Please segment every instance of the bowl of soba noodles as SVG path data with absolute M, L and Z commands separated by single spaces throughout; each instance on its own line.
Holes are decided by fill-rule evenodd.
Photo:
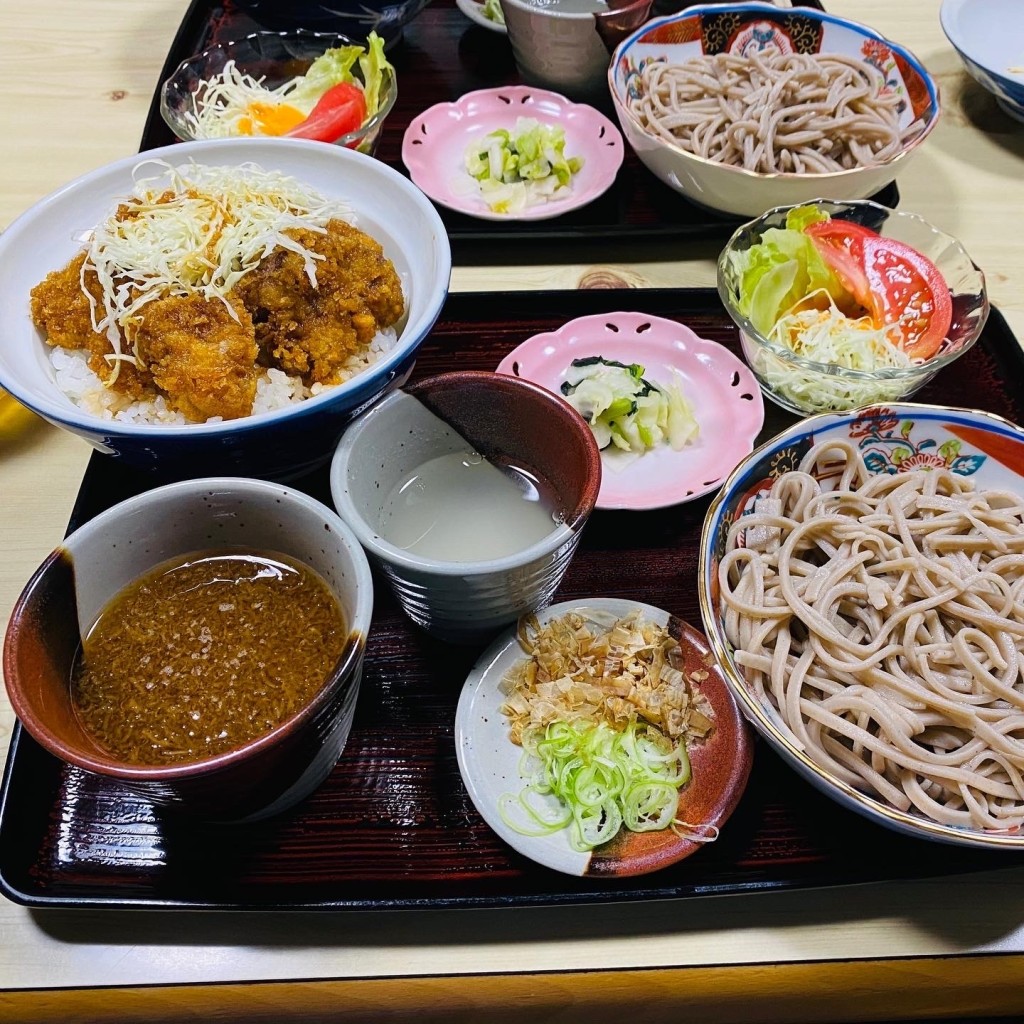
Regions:
M 699 6 L 648 22 L 616 47 L 608 72 L 609 89 L 624 135 L 646 167 L 662 181 L 699 206 L 732 216 L 755 216 L 772 207 L 800 203 L 824 194 L 836 199 L 865 198 L 888 186 L 935 126 L 939 113 L 938 85 L 915 55 L 863 25 L 809 8 L 783 9 L 756 2 Z
M 708 511 L 702 536 L 699 581 L 702 616 L 709 641 L 745 714 L 769 745 L 799 774 L 839 804 L 885 827 L 911 836 L 965 846 L 1024 851 L 1024 429 L 991 413 L 905 402 L 809 417 L 773 438 L 735 468 Z

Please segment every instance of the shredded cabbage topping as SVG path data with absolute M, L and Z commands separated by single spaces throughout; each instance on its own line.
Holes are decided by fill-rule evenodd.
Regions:
M 571 188 L 571 179 L 583 166 L 582 158 L 564 156 L 565 132 L 560 126 L 544 124 L 534 119 L 520 117 L 513 130 L 498 129 L 470 144 L 465 153 L 465 168 L 477 182 L 482 195 L 492 211 L 502 213 L 518 212 L 529 206 L 557 197 Z
M 344 201 L 328 199 L 291 177 L 250 164 L 233 167 L 212 167 L 193 164 L 176 168 L 162 161 L 143 161 L 133 173 L 151 164 L 163 169 L 157 177 L 137 178 L 133 194 L 92 231 L 81 273 L 83 290 L 90 296 L 93 329 L 107 337 L 112 347 L 111 362 L 134 361 L 121 344 L 141 306 L 159 297 L 197 293 L 224 301 L 232 316 L 237 316 L 226 297 L 238 281 L 278 247 L 288 248 L 302 256 L 309 280 L 315 284 L 317 255 L 283 233 L 292 227 L 324 231 L 330 219 L 352 220 L 351 208 Z M 95 272 L 103 296 L 100 304 L 86 286 L 86 274 Z
M 534 615 L 521 620 L 518 639 L 529 657 L 514 665 L 502 682 L 502 711 L 509 719 L 511 740 L 525 749 L 519 769 L 528 782 L 518 797 L 506 793 L 499 808 L 505 823 L 526 835 L 546 835 L 568 826 L 573 849 L 588 850 L 611 839 L 623 826 L 635 832 L 684 826 L 686 836 L 702 842 L 716 837 L 718 831 L 677 821 L 678 791 L 691 779 L 687 745 L 705 738 L 713 728 L 713 711 L 698 686 L 709 674 L 701 669 L 687 679 L 678 667 L 680 646 L 665 627 L 644 620 L 639 612 L 598 623 L 599 614 L 572 612 L 541 626 Z

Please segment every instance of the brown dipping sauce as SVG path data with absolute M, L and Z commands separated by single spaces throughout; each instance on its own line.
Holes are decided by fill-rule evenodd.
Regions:
M 267 733 L 301 708 L 324 684 L 346 647 L 348 635 L 344 612 L 326 583 L 310 567 L 281 555 L 234 549 L 228 551 L 195 553 L 159 565 L 124 589 L 105 607 L 76 656 L 71 683 L 73 705 L 85 729 L 110 753 L 131 763 L 160 765 L 201 759 L 232 749 Z

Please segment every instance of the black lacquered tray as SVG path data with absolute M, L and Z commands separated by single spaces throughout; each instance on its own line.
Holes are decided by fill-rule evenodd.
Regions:
M 624 163 L 611 190 L 587 206 L 550 220 L 500 222 L 479 220 L 438 206 L 456 255 L 477 255 L 498 243 L 514 246 L 519 254 L 529 242 L 608 240 L 643 243 L 659 239 L 727 238 L 742 219 L 718 214 L 689 202 L 649 172 L 627 144 Z M 519 83 L 508 39 L 474 24 L 454 6 L 453 0 L 435 0 L 409 24 L 389 53 L 398 77 L 398 99 L 384 126 L 377 156 L 406 174 L 400 155 L 404 131 L 414 117 L 433 104 L 453 100 L 472 90 Z M 259 8 L 242 0 L 192 0 L 169 52 L 160 78 L 161 83 L 183 59 L 214 43 L 241 37 L 265 27 L 259 19 Z M 143 151 L 176 141 L 159 114 L 159 83 L 142 138 Z M 883 205 L 895 208 L 900 198 L 895 182 L 872 197 Z M 272 28 L 280 30 L 285 21 L 286 4 L 276 4 Z M 600 107 L 614 123 L 618 123 L 610 99 Z M 822 8 L 816 0 L 805 0 L 802 6 Z M 297 16 L 294 27 L 303 27 Z M 320 6 L 330 9 L 328 0 Z
M 347 748 L 327 782 L 303 804 L 277 819 L 254 826 L 217 828 L 163 816 L 147 802 L 108 781 L 84 773 L 48 756 L 18 725 L 13 736 L 0 798 L 0 889 L 13 900 L 34 906 L 287 909 L 495 907 L 672 898 L 922 877 L 1002 867 L 1020 861 L 1012 854 L 956 848 L 899 836 L 842 809 L 803 782 L 764 745 L 758 745 L 749 786 L 718 841 L 677 865 L 639 879 L 572 878 L 538 866 L 515 853 L 493 834 L 475 811 L 459 775 L 453 737 L 455 710 L 461 685 L 480 650 L 448 646 L 419 632 L 402 616 L 382 579 L 376 578 L 376 601 L 356 719 Z M 417 378 L 452 369 L 491 369 L 525 337 L 585 314 L 631 310 L 675 318 L 738 352 L 737 332 L 711 289 L 687 290 L 473 293 L 451 296 L 417 360 Z M 696 581 L 699 537 L 709 498 L 653 512 L 594 512 L 556 600 L 606 595 L 646 601 L 700 626 Z M 915 396 L 915 400 L 972 407 L 1024 422 L 1024 356 L 1001 315 L 994 311 L 977 345 Z M 73 528 L 123 498 L 162 481 L 143 473 L 127 471 L 105 456 L 93 455 L 69 527 Z M 793 416 L 766 402 L 765 438 L 793 422 Z M 297 485 L 329 503 L 326 467 Z

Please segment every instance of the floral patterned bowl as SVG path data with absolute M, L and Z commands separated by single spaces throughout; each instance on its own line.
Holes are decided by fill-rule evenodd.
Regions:
M 726 608 L 721 596 L 718 568 L 726 552 L 729 530 L 738 519 L 753 511 L 755 501 L 783 474 L 798 467 L 804 455 L 814 446 L 827 440 L 846 441 L 858 449 L 870 473 L 896 475 L 918 469 L 944 470 L 972 481 L 977 490 L 1002 490 L 1024 495 L 1024 430 L 1001 417 L 979 411 L 908 403 L 873 406 L 847 413 L 818 415 L 799 422 L 761 446 L 735 468 L 708 509 L 702 534 L 698 583 L 702 619 L 711 647 L 747 719 L 781 758 L 806 780 L 841 805 L 881 825 L 904 834 L 959 845 L 1024 850 L 1024 832 L 1019 828 L 992 831 L 942 824 L 865 794 L 814 761 L 772 704 L 762 701 L 748 684 L 725 631 Z
M 824 194 L 836 199 L 866 198 L 891 183 L 936 124 L 939 113 L 939 89 L 921 62 L 912 53 L 861 24 L 810 8 L 784 9 L 765 2 L 692 6 L 682 12 L 651 20 L 620 43 L 614 52 L 607 76 L 611 95 L 625 138 L 651 173 L 696 204 L 729 215 L 751 217 L 778 205 L 797 204 Z M 887 87 L 903 97 L 899 118 L 902 129 L 919 120 L 921 125 L 895 157 L 883 162 L 825 174 L 763 173 L 706 159 L 651 133 L 630 108 L 639 91 L 640 74 L 651 61 L 680 63 L 703 54 L 728 53 L 746 55 L 770 49 L 808 54 L 837 53 L 875 66 L 885 77 Z
M 925 361 L 902 367 L 890 367 L 867 371 L 812 360 L 763 335 L 738 307 L 740 281 L 730 256 L 757 243 L 767 229 L 784 227 L 789 207 L 775 209 L 739 228 L 723 249 L 718 264 L 718 291 L 725 307 L 739 328 L 743 353 L 765 395 L 784 408 L 801 414 L 848 410 L 880 402 L 893 402 L 908 398 L 973 346 L 985 325 L 989 311 L 984 275 L 957 240 L 915 214 L 892 210 L 868 200 L 837 202 L 819 199 L 812 202 L 832 217 L 861 225 L 909 246 L 928 257 L 941 273 L 951 293 L 953 316 L 947 335 L 935 355 Z

